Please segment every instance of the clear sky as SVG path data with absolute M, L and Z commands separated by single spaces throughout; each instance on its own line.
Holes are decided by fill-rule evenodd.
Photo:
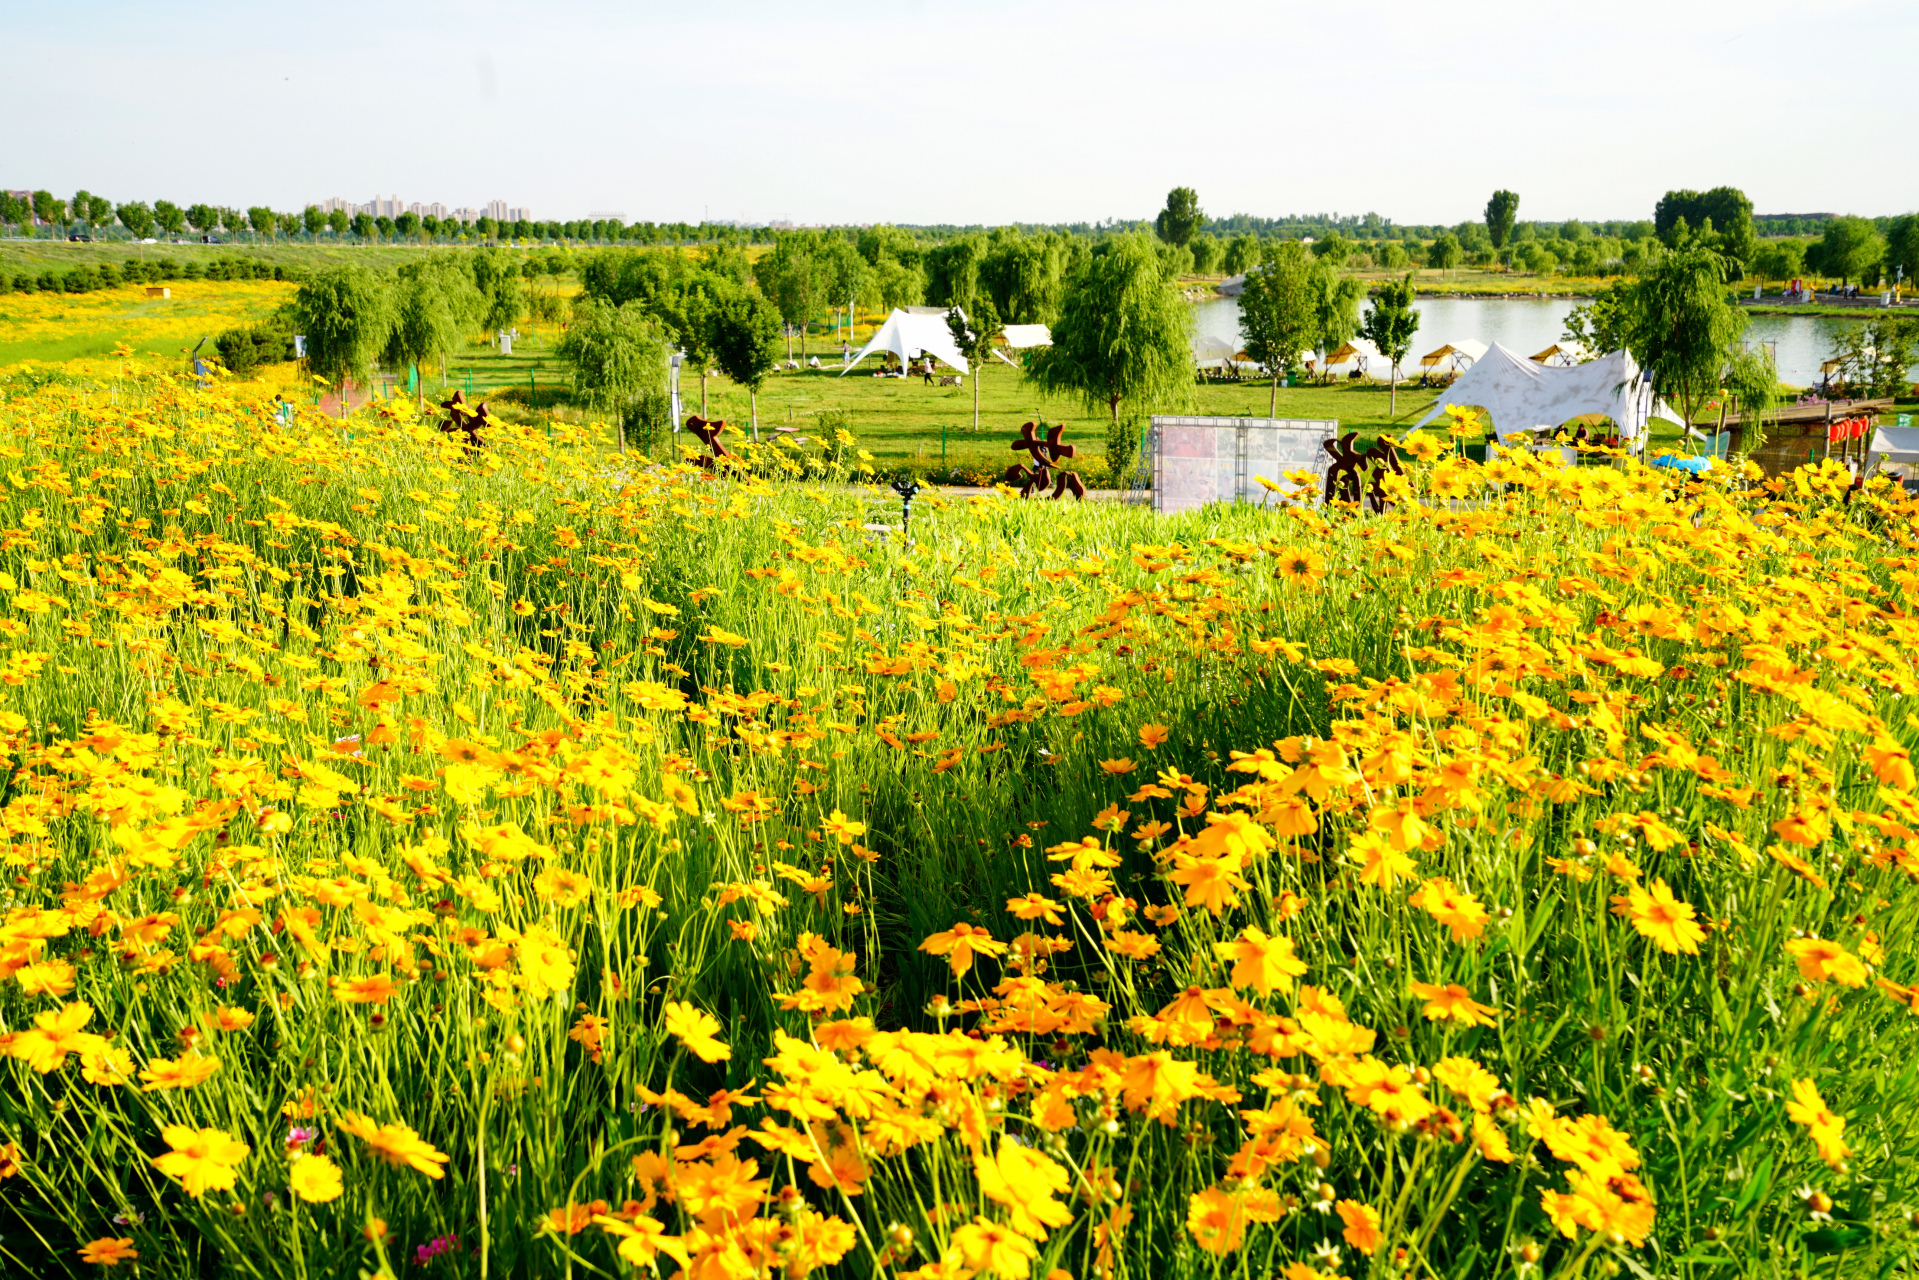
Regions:
M 363 202 L 377 193 L 458 207 L 501 197 L 545 220 L 618 209 L 630 220 L 1005 222 L 1150 217 L 1172 185 L 1193 185 L 1209 214 L 1365 213 L 1425 224 L 1477 217 L 1495 186 L 1521 193 L 1520 218 L 1645 218 L 1666 188 L 1739 185 L 1762 212 L 1898 213 L 1919 208 L 1919 99 L 1909 72 L 1919 44 L 1919 5 L 1909 0 L 1625 0 L 1605 5 L 1452 3 L 1029 2 L 800 4 L 731 0 L 683 3 L 336 0 L 324 4 L 0 0 L 7 68 L 0 80 L 0 186 L 291 210 L 334 194 Z

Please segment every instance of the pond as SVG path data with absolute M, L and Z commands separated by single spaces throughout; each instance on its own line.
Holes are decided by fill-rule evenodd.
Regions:
M 1527 357 L 1561 340 L 1566 316 L 1578 303 L 1565 299 L 1508 299 L 1418 298 L 1413 305 L 1422 318 L 1409 363 L 1414 377 L 1418 376 L 1417 356 L 1447 343 L 1473 338 L 1489 345 L 1496 341 Z M 1831 357 L 1837 338 L 1853 321 L 1813 316 L 1752 316 L 1747 334 L 1748 341 L 1773 344 L 1780 380 L 1788 386 L 1807 387 L 1819 380 L 1821 362 Z M 1234 342 L 1238 338 L 1239 308 L 1236 298 L 1213 298 L 1195 305 L 1198 333 Z

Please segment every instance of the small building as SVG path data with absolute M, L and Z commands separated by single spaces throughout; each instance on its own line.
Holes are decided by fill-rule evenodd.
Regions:
M 145 295 L 149 298 L 170 298 L 171 294 L 169 287 L 160 285 L 151 285 L 146 288 Z

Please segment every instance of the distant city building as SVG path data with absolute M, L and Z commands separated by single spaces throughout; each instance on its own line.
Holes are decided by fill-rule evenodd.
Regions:
M 509 206 L 502 200 L 493 200 L 480 209 L 465 207 L 450 209 L 442 203 L 405 202 L 398 196 L 376 196 L 370 202 L 358 203 L 337 196 L 318 201 L 317 206 L 324 215 L 341 209 L 350 215 L 365 214 L 372 217 L 396 218 L 406 212 L 472 224 L 485 215 L 503 223 L 532 219 L 531 210 L 523 206 Z
M 586 214 L 587 220 L 598 221 L 615 221 L 623 224 L 626 220 L 625 211 L 593 211 Z

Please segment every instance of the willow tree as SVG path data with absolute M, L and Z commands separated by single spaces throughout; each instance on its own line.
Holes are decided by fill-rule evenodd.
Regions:
M 308 363 L 315 374 L 339 385 L 342 417 L 347 413 L 347 379 L 357 376 L 365 380 L 374 360 L 385 347 L 393 322 L 392 289 L 386 278 L 359 266 L 345 266 L 318 272 L 301 286 L 292 302 L 296 320 L 305 333 Z
M 1628 344 L 1641 366 L 1651 371 L 1657 391 L 1675 403 L 1689 427 L 1708 400 L 1719 395 L 1726 369 L 1738 352 L 1738 342 L 1748 325 L 1744 313 L 1726 297 L 1727 258 L 1709 248 L 1693 246 L 1665 255 L 1640 278 L 1630 297 Z
M 629 422 L 635 418 L 648 391 L 664 391 L 667 374 L 667 340 L 658 323 L 636 302 L 616 306 L 602 299 L 590 299 L 575 308 L 573 320 L 558 347 L 558 354 L 572 366 L 573 392 L 580 401 L 609 415 L 617 425 L 619 448 L 624 452 Z
M 481 320 L 487 304 L 464 263 L 450 255 L 436 255 L 401 268 L 394 292 L 393 321 L 382 358 L 388 368 L 403 369 L 410 365 L 422 369 L 416 386 L 420 405 L 424 404 L 424 364 L 438 356 L 444 385 L 446 357 Z
M 1182 407 L 1191 400 L 1194 383 L 1191 312 L 1165 274 L 1152 241 L 1135 233 L 1109 240 L 1066 284 L 1050 346 L 1038 349 L 1026 362 L 1026 376 L 1045 393 L 1077 395 L 1089 409 L 1107 407 L 1112 422 L 1117 424 L 1122 401 L 1152 407 Z

